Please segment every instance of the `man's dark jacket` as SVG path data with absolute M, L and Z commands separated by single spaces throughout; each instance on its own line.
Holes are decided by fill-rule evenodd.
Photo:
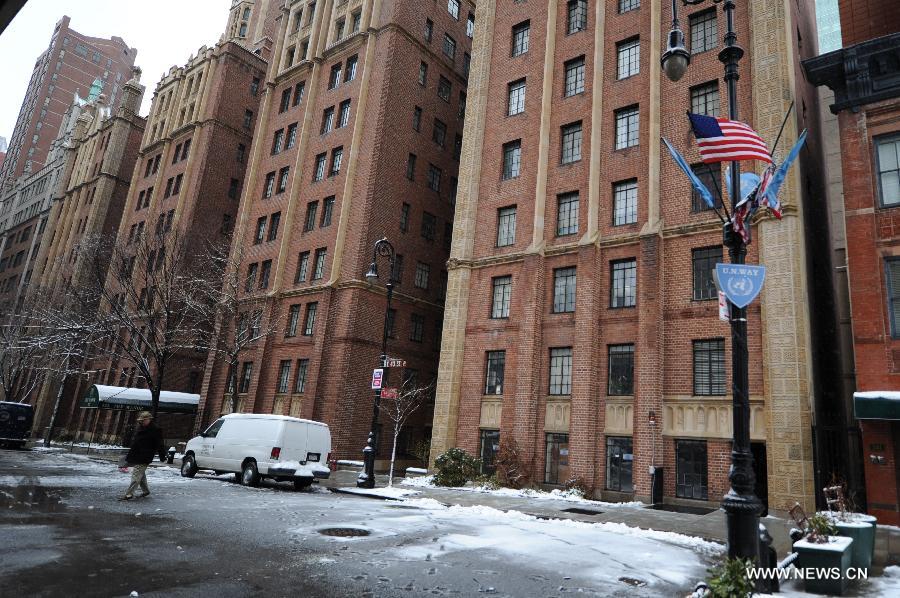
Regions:
M 153 460 L 154 455 L 160 455 L 161 461 L 165 452 L 161 429 L 151 422 L 148 426 L 144 427 L 139 424 L 131 447 L 125 459 L 129 465 L 150 464 Z

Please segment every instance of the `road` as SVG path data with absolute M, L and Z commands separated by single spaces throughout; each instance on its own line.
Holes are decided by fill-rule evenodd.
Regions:
M 423 500 L 401 503 L 334 493 L 317 486 L 297 493 L 290 485 L 267 482 L 260 488 L 245 488 L 224 477 L 181 478 L 176 467 L 153 467 L 149 472 L 150 497 L 118 502 L 130 476 L 118 472 L 111 462 L 61 451 L 1 451 L 0 455 L 0 596 L 127 596 L 135 590 L 141 596 L 393 596 L 563 596 L 574 593 L 592 596 L 683 596 L 712 561 L 689 548 L 659 541 L 600 533 L 586 525 L 576 527 L 528 518 L 497 519 L 504 513 L 456 510 Z M 656 564 L 678 562 L 669 568 Z

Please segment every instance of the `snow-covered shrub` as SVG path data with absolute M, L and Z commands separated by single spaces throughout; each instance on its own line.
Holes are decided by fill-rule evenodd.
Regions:
M 498 483 L 502 486 L 514 489 L 520 489 L 529 484 L 529 480 L 520 453 L 518 446 L 515 439 L 502 439 L 496 456 L 494 460 L 495 472 Z
M 745 598 L 752 595 L 754 591 L 754 583 L 749 579 L 748 570 L 754 565 L 750 559 L 727 558 L 724 562 L 708 571 L 711 576 L 708 582 L 708 589 L 707 598 Z
M 574 476 L 565 482 L 565 489 L 569 491 L 576 491 L 582 498 L 593 499 L 594 490 L 593 486 L 582 476 Z
M 433 483 L 437 486 L 459 487 L 474 479 L 478 476 L 480 468 L 480 461 L 459 448 L 452 448 L 435 459 L 435 473 Z

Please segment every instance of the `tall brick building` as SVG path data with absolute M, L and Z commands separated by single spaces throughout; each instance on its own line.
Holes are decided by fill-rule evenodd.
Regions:
M 110 106 L 118 106 L 122 86 L 130 77 L 137 52 L 116 35 L 108 39 L 86 36 L 70 28 L 70 17 L 64 16 L 55 26 L 48 48 L 37 59 L 9 144 L 8 154 L 0 169 L 0 184 L 11 181 L 27 171 L 34 172 L 45 166 L 52 142 L 57 136 L 65 114 L 76 93 L 86 98 L 95 80 L 99 80 Z
M 210 47 L 204 46 L 181 67 L 173 67 L 157 84 L 133 171 L 121 219 L 114 232 L 117 246 L 126 249 L 144 238 L 165 238 L 173 241 L 163 249 L 168 256 L 180 250 L 192 255 L 203 253 L 206 242 L 227 240 L 233 227 L 238 207 L 238 191 L 248 160 L 253 130 L 258 118 L 260 83 L 265 75 L 266 61 L 246 47 L 229 39 Z M 88 369 L 94 373 L 81 379 L 73 397 L 83 397 L 91 384 L 100 384 L 144 388 L 146 384 L 134 364 L 106 358 L 97 360 Z M 188 357 L 183 353 L 168 366 L 163 382 L 165 390 L 199 393 L 206 357 L 201 351 Z M 120 439 L 130 420 L 121 412 L 99 411 L 100 421 L 93 421 L 97 410 L 79 410 L 73 401 L 70 414 L 77 430 L 95 430 L 98 438 Z
M 672 17 L 669 2 L 629 0 L 522 3 L 480 1 L 451 257 L 431 457 L 455 445 L 482 456 L 489 472 L 499 446 L 514 439 L 522 463 L 534 482 L 558 486 L 577 476 L 607 498 L 649 498 L 649 466 L 663 467 L 665 501 L 718 501 L 727 491 L 731 432 L 730 327 L 719 320 L 711 267 L 727 260 L 719 219 L 692 194 L 688 181 L 661 149 L 660 136 L 669 139 L 693 165 L 700 161 L 684 112 L 728 115 L 727 95 L 717 54 L 727 25 L 716 3 L 680 11 L 692 60 L 684 79 L 673 84 L 660 73 L 660 61 Z M 833 355 L 820 355 L 817 324 L 834 320 L 830 302 L 809 303 L 809 255 L 822 240 L 804 227 L 808 203 L 817 193 L 818 144 L 810 143 L 783 188 L 784 220 L 758 216 L 747 261 L 768 266 L 768 277 L 759 299 L 748 308 L 751 436 L 756 460 L 757 492 L 773 509 L 786 509 L 797 501 L 811 509 L 814 498 L 812 424 L 817 402 L 814 361 L 826 370 Z M 735 20 L 739 44 L 745 48 L 738 87 L 740 115 L 772 144 L 792 98 L 798 107 L 787 122 L 778 154 L 783 157 L 804 127 L 814 128 L 815 94 L 803 81 L 798 59 L 816 53 L 812 2 L 764 1 L 738 4 Z M 723 184 L 718 168 L 710 172 L 697 167 L 699 176 Z
M 470 39 L 475 26 L 474 4 L 456 0 L 426 6 L 407 0 L 385 3 L 369 0 L 330 3 L 303 0 L 285 3 L 266 82 L 233 248 L 241 257 L 240 270 L 248 297 L 265 296 L 270 301 L 258 324 L 277 331 L 244 352 L 238 371 L 230 373 L 221 362 L 210 360 L 202 394 L 203 424 L 230 409 L 227 399 L 229 383 L 238 385 L 242 411 L 288 414 L 324 421 L 331 426 L 334 451 L 339 458 L 359 457 L 370 426 L 373 396 L 368 383 L 380 349 L 385 310 L 387 263 L 381 262 L 382 279 L 374 286 L 364 280 L 376 240 L 387 236 L 398 253 L 388 353 L 407 361 L 407 369 L 390 373 L 391 386 L 411 376 L 424 383 L 435 376 L 442 323 L 446 260 L 450 243 L 469 66 Z M 411 424 L 402 445 L 430 436 L 430 404 L 419 420 Z M 383 456 L 391 448 L 380 442 Z
M 900 15 L 891 1 L 840 1 L 843 48 L 803 62 L 811 83 L 828 86 L 835 94 L 830 108 L 838 120 L 843 199 L 842 211 L 836 214 L 844 220 L 847 242 L 846 261 L 850 300 L 857 393 L 854 399 L 855 415 L 861 427 L 868 509 L 882 523 L 897 525 L 900 520 L 900 398 L 900 328 L 900 252 L 896 246 L 900 236 L 895 224 L 900 216 L 900 64 L 896 58 L 900 50 Z

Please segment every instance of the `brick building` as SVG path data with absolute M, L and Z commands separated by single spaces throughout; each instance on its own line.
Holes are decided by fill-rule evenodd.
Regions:
M 136 246 L 141 238 L 168 238 L 160 252 L 170 255 L 177 251 L 192 255 L 203 253 L 206 242 L 228 240 L 238 209 L 238 188 L 244 176 L 258 111 L 260 84 L 265 75 L 266 61 L 246 46 L 227 39 L 209 47 L 204 46 L 181 67 L 172 67 L 156 86 L 124 204 L 124 212 L 114 231 L 118 251 Z M 80 379 L 72 396 L 83 397 L 91 384 L 146 388 L 146 383 L 133 364 L 99 357 L 87 370 L 93 373 Z M 78 409 L 77 402 L 71 402 L 71 427 L 82 432 L 93 431 L 97 438 L 120 439 L 131 422 L 121 412 Z M 198 393 L 207 356 L 197 351 L 184 353 L 168 365 L 163 382 L 164 390 Z
M 38 57 L 10 140 L 7 157 L 0 169 L 0 184 L 11 181 L 24 173 L 38 171 L 46 165 L 52 141 L 56 138 L 63 120 L 75 94 L 86 97 L 95 81 L 99 81 L 110 106 L 118 106 L 122 86 L 130 77 L 137 52 L 116 35 L 108 39 L 86 36 L 70 28 L 70 17 L 64 16 L 55 26 L 48 48 Z
M 96 276 L 94 264 L 79 258 L 78 248 L 82 241 L 95 237 L 114 238 L 121 219 L 146 120 L 138 115 L 144 89 L 139 81 L 140 71 L 135 67 L 133 76 L 123 86 L 118 109 L 114 116 L 103 95 L 79 107 L 66 158 L 65 176 L 46 216 L 46 227 L 37 254 L 31 292 L 63 294 L 70 287 L 83 285 L 88 277 Z M 35 400 L 35 430 L 43 430 L 48 423 L 58 387 L 57 380 L 49 379 L 40 389 Z M 74 407 L 71 402 L 60 406 L 64 415 L 70 413 Z M 66 397 L 71 398 L 75 383 L 71 380 Z
M 836 115 L 840 132 L 840 163 L 842 178 L 843 203 L 836 215 L 843 219 L 847 237 L 846 260 L 849 289 L 857 392 L 854 399 L 855 414 L 861 428 L 868 512 L 879 517 L 879 523 L 897 524 L 900 519 L 900 401 L 895 398 L 900 386 L 900 319 L 897 300 L 900 296 L 900 251 L 896 248 L 900 235 L 895 224 L 900 218 L 900 88 L 900 65 L 896 58 L 900 49 L 900 16 L 892 2 L 839 2 L 844 47 L 803 62 L 811 83 L 829 87 L 834 95 L 830 109 Z
M 373 394 L 368 383 L 379 354 L 385 313 L 387 263 L 381 262 L 382 279 L 374 285 L 364 281 L 376 240 L 387 236 L 398 252 L 388 354 L 407 361 L 406 370 L 390 372 L 389 386 L 413 376 L 424 384 L 436 375 L 445 288 L 445 264 L 450 243 L 469 66 L 470 41 L 475 25 L 473 3 L 456 1 L 425 6 L 404 0 L 388 3 L 365 0 L 332 3 L 301 0 L 285 3 L 265 87 L 233 248 L 241 257 L 240 270 L 248 297 L 265 296 L 269 301 L 258 326 L 274 325 L 277 331 L 244 352 L 239 370 L 230 374 L 221 362 L 210 361 L 202 394 L 203 424 L 228 410 L 228 382 L 239 385 L 241 411 L 288 414 L 324 421 L 331 426 L 334 452 L 338 458 L 359 458 L 371 423 Z M 402 438 L 401 454 L 414 441 L 430 437 L 430 404 Z M 389 454 L 388 442 L 381 442 L 381 456 Z M 234 335 L 233 326 L 219 334 Z
M 661 75 L 659 63 L 672 17 L 669 3 L 631 0 L 528 3 L 488 0 L 480 2 L 452 248 L 431 455 L 457 445 L 482 457 L 489 472 L 499 445 L 514 439 L 522 463 L 534 482 L 557 486 L 576 476 L 608 498 L 650 497 L 649 465 L 662 466 L 665 501 L 718 501 L 727 490 L 732 417 L 730 389 L 731 336 L 729 326 L 718 319 L 712 264 L 727 261 L 720 222 L 692 193 L 686 178 L 660 149 L 660 137 L 668 138 L 693 165 L 700 161 L 684 112 L 728 115 L 727 95 L 717 54 L 727 25 L 716 5 L 692 7 L 680 13 L 692 59 L 685 78 L 674 84 Z M 818 146 L 811 142 L 782 190 L 784 220 L 757 217 L 746 262 L 766 264 L 769 273 L 759 300 L 748 307 L 751 436 L 756 460 L 757 492 L 773 509 L 787 509 L 797 501 L 811 509 L 814 499 L 812 426 L 818 368 L 828 370 L 834 355 L 821 355 L 817 325 L 834 320 L 830 301 L 809 302 L 809 254 L 823 238 L 804 227 L 809 200 L 817 194 Z M 787 122 L 778 154 L 783 157 L 804 127 L 814 128 L 816 94 L 802 79 L 798 59 L 816 53 L 812 2 L 765 1 L 738 4 L 735 21 L 739 44 L 745 48 L 738 87 L 740 114 L 771 144 L 793 98 L 798 108 Z M 711 173 L 697 166 L 699 176 L 723 182 L 717 168 Z

